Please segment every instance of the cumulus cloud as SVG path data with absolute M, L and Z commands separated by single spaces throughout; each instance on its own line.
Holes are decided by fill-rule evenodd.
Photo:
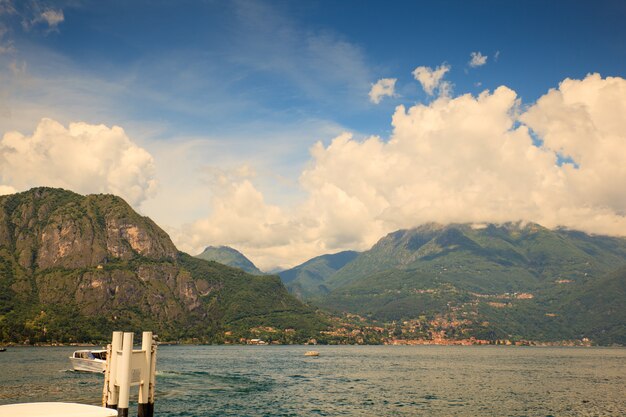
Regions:
M 31 136 L 15 131 L 5 133 L 0 141 L 0 183 L 13 189 L 23 190 L 35 186 L 44 186 L 62 187 L 81 193 L 111 193 L 122 196 L 131 204 L 138 205 L 156 191 L 156 181 L 154 177 L 154 164 L 152 156 L 144 149 L 132 142 L 121 127 L 115 126 L 93 125 L 81 122 L 71 123 L 66 127 L 52 119 L 42 119 Z
M 469 66 L 473 68 L 485 65 L 487 62 L 488 57 L 480 52 L 472 52 L 470 55 L 471 58 L 468 64 Z
M 253 184 L 251 178 L 229 174 L 217 176 L 211 188 L 211 215 L 172 232 L 172 237 L 179 248 L 193 254 L 199 253 L 203 247 L 209 244 L 223 244 L 240 249 L 261 268 L 272 268 L 288 259 L 298 258 L 297 249 L 303 249 L 306 255 L 316 253 L 310 250 L 310 242 L 307 238 L 305 245 L 290 245 L 291 241 L 296 241 L 301 228 L 296 221 L 290 220 L 295 216 L 288 211 L 267 202 L 264 196 Z
M 369 93 L 370 100 L 372 103 L 379 104 L 383 97 L 387 96 L 391 97 L 395 95 L 395 84 L 398 79 L 392 78 L 385 78 L 378 80 L 374 85 L 373 83 Z
M 602 78 L 595 73 L 582 80 L 564 80 L 557 89 L 551 90 L 524 111 L 515 92 L 505 86 L 473 96 L 468 94 L 452 98 L 439 98 L 428 104 L 397 107 L 392 118 L 393 133 L 387 141 L 374 136 L 360 141 L 347 134 L 335 138 L 328 146 L 318 143 L 312 147 L 310 164 L 301 174 L 300 183 L 307 198 L 295 207 L 281 207 L 268 203 L 250 178 L 237 178 L 222 184 L 212 203 L 212 215 L 188 227 L 187 234 L 195 236 L 196 242 L 186 241 L 198 250 L 205 244 L 229 244 L 243 251 L 262 267 L 293 265 L 320 254 L 346 249 L 365 250 L 386 233 L 424 223 L 534 221 L 549 227 L 563 226 L 592 233 L 626 235 L 626 196 L 623 192 L 626 174 L 626 80 L 619 78 Z M 538 148 L 533 141 L 532 134 L 540 136 L 544 144 Z M 577 164 L 560 163 L 563 157 L 571 157 Z
M 432 96 L 436 89 L 442 90 L 447 93 L 450 89 L 450 83 L 442 81 L 444 76 L 451 68 L 448 64 L 443 64 L 434 69 L 424 66 L 420 66 L 415 69 L 412 74 L 417 81 L 419 81 L 422 87 L 427 94 Z M 441 88 L 442 84 L 444 88 Z
M 603 209 L 626 216 L 626 196 L 622 190 L 626 180 L 626 80 L 618 77 L 601 78 L 599 74 L 588 75 L 584 80 L 565 79 L 560 85 L 558 90 L 552 90 L 537 101 L 520 119 L 536 132 L 543 140 L 544 146 L 563 157 L 570 157 L 578 168 L 568 165 L 563 165 L 568 179 L 568 198 L 579 207 Z

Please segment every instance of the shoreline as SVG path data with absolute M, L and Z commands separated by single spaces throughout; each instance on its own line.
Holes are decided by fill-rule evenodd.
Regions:
M 626 348 L 626 346 L 617 344 L 611 345 L 580 344 L 570 343 L 569 341 L 555 342 L 531 342 L 525 341 L 522 343 L 467 343 L 462 340 L 458 340 L 442 342 L 436 342 L 424 340 L 396 340 L 385 343 L 375 344 L 353 344 L 347 343 L 325 344 L 282 344 L 278 343 L 266 344 L 236 343 L 218 343 L 180 342 L 176 341 L 164 342 L 159 342 L 158 346 L 253 346 L 257 347 L 278 346 L 315 346 L 319 347 L 324 346 L 444 346 L 467 347 L 551 347 L 578 348 L 612 348 L 621 349 Z M 9 348 L 50 347 L 75 347 L 77 348 L 102 347 L 107 345 L 107 343 L 48 343 L 24 344 L 10 343 L 0 345 L 0 347 Z

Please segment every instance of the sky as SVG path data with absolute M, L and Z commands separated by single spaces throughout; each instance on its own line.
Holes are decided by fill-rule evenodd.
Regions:
M 57 0 L 0 0 L 0 195 L 42 186 L 62 187 L 82 194 L 115 193 L 166 230 L 180 249 L 196 255 L 207 245 L 227 245 L 238 249 L 264 270 L 294 266 L 315 256 L 350 249 L 364 251 L 389 232 L 430 222 L 536 222 L 548 227 L 565 227 L 592 233 L 626 236 L 626 24 L 626 4 L 622 1 L 345 1 Z

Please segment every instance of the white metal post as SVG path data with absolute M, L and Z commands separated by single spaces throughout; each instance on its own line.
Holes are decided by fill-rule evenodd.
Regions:
M 117 365 L 118 353 L 122 348 L 122 337 L 123 333 L 120 331 L 115 331 L 112 336 L 111 351 L 111 357 L 106 359 L 108 360 L 110 370 L 108 383 L 107 408 L 118 409 L 119 392 L 116 386 L 117 374 Z
M 151 359 L 149 376 L 150 380 L 149 389 L 148 415 L 145 417 L 153 417 L 154 413 L 155 393 L 156 371 L 156 366 L 157 346 L 156 342 L 152 340 L 151 349 L 152 353 L 151 355 Z
M 128 417 L 131 376 L 131 363 L 133 343 L 133 332 L 125 332 L 123 336 L 123 340 L 121 356 L 119 359 L 121 361 L 118 366 L 119 372 L 117 376 L 120 393 L 119 394 L 118 413 L 118 417 Z
M 103 389 L 102 403 L 102 407 L 107 407 L 109 395 L 109 383 L 111 372 L 111 367 L 112 347 L 109 343 L 106 348 L 106 354 L 105 375 Z
M 141 367 L 141 372 L 142 378 L 139 387 L 138 417 L 148 417 L 148 411 L 150 376 L 151 365 L 152 345 L 152 332 L 142 332 L 142 350 L 144 353 L 144 362 Z

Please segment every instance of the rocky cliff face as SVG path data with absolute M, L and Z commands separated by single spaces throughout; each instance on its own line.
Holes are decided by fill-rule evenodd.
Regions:
M 85 197 L 66 191 L 48 188 L 37 188 L 28 192 L 4 197 L 0 200 L 0 245 L 13 249 L 21 266 L 27 269 L 44 269 L 54 267 L 63 267 L 70 268 L 96 266 L 111 260 L 121 259 L 126 260 L 141 256 L 152 259 L 175 259 L 177 250 L 167 235 L 149 219 L 140 216 L 120 198 L 110 195 L 93 195 Z
M 10 332 L 45 333 L 73 314 L 95 332 L 106 332 L 114 327 L 151 328 L 172 336 L 214 334 L 229 323 L 229 307 L 234 299 L 259 298 L 250 288 L 252 284 L 273 287 L 276 279 L 248 276 L 240 270 L 192 258 L 177 251 L 167 234 L 148 218 L 140 216 L 121 198 L 110 195 L 95 195 L 83 196 L 64 190 L 49 188 L 37 188 L 26 192 L 0 197 L 0 291 L 0 339 L 12 339 Z M 266 295 L 250 314 L 271 317 L 277 306 L 287 304 L 287 310 L 307 309 L 284 292 L 274 290 Z M 39 328 L 34 324 L 39 320 L 45 322 Z

